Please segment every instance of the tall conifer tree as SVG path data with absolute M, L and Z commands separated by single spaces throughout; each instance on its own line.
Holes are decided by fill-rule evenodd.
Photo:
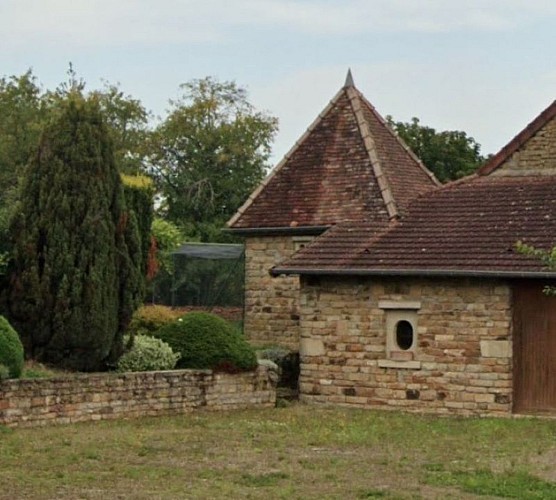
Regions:
M 28 356 L 67 368 L 85 371 L 103 370 L 121 355 L 123 331 L 140 299 L 143 288 L 142 255 L 135 214 L 125 208 L 121 181 L 115 164 L 111 141 L 97 101 L 93 98 L 85 99 L 78 88 L 72 88 L 62 97 L 52 118 L 44 129 L 38 150 L 28 165 L 20 199 L 20 206 L 10 228 L 14 239 L 14 269 L 11 282 L 10 303 L 11 316 L 22 338 Z

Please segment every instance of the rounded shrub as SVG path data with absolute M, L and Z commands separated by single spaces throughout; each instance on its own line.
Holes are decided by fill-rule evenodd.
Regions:
M 10 378 L 10 370 L 5 365 L 1 364 L 0 365 L 0 380 L 2 380 Z
M 22 372 L 24 361 L 24 349 L 18 334 L 4 317 L 0 315 L 0 364 L 7 368 L 8 376 L 11 378 L 19 378 Z M 4 368 L 4 374 L 6 371 Z
M 257 363 L 255 351 L 247 342 L 241 331 L 222 318 L 205 312 L 190 312 L 175 322 L 161 328 L 155 335 L 169 344 L 175 352 L 179 352 L 181 356 L 177 364 L 177 368 L 211 369 L 230 372 L 248 371 L 256 369 Z
M 174 352 L 170 346 L 165 342 L 158 338 L 149 336 L 137 335 L 134 339 L 131 349 L 123 354 L 118 361 L 117 366 L 117 371 L 122 372 L 152 371 L 161 370 L 170 370 L 174 368 L 180 355 Z
M 152 335 L 163 326 L 176 321 L 183 313 L 176 311 L 169 307 L 158 305 L 150 305 L 146 306 L 142 306 L 135 311 L 127 331 L 132 335 Z

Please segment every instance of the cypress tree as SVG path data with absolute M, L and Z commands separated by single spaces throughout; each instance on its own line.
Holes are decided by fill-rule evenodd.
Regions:
M 139 234 L 141 241 L 141 249 L 143 261 L 143 273 L 147 276 L 148 266 L 148 259 L 151 242 L 151 227 L 153 219 L 153 198 L 155 194 L 154 182 L 149 177 L 142 175 L 133 175 L 121 174 L 121 178 L 124 190 L 124 197 L 126 205 L 130 211 L 134 212 L 138 226 Z
M 14 243 L 14 263 L 9 300 L 11 318 L 23 341 L 27 356 L 70 369 L 85 371 L 101 370 L 117 360 L 122 351 L 123 331 L 140 299 L 143 287 L 142 256 L 137 221 L 133 212 L 126 210 L 120 178 L 114 159 L 111 141 L 97 101 L 93 98 L 85 99 L 78 89 L 71 89 L 60 101 L 51 119 L 44 129 L 37 152 L 28 164 L 20 198 L 20 205 L 11 227 Z

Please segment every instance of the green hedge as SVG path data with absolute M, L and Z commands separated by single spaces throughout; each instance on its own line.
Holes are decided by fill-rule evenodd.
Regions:
M 245 339 L 242 333 L 227 321 L 217 316 L 203 312 L 191 312 L 176 321 L 161 328 L 155 335 L 169 344 L 175 352 L 181 353 L 176 368 L 213 369 L 219 371 L 234 372 L 254 370 L 257 366 L 257 361 L 255 352 Z
M 153 199 L 155 191 L 153 181 L 148 177 L 140 175 L 132 175 L 120 174 L 121 177 L 126 205 L 131 210 L 135 213 L 141 241 L 141 248 L 143 272 L 145 276 L 147 272 L 149 250 L 151 242 L 151 226 L 153 218 Z
M 24 352 L 22 343 L 17 333 L 3 316 L 0 316 L 0 366 L 5 367 L 1 370 L 4 377 L 7 373 L 9 378 L 19 378 L 23 369 L 24 359 Z

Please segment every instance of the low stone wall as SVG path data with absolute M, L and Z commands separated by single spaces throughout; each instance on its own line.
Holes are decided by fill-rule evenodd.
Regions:
M 255 372 L 236 374 L 215 373 L 210 370 L 182 370 L 157 372 L 86 374 L 48 379 L 7 380 L 0 382 L 0 424 L 12 427 L 35 426 L 97 420 L 183 414 L 197 409 L 220 410 L 273 407 L 276 400 L 276 387 L 268 367 L 260 366 Z

